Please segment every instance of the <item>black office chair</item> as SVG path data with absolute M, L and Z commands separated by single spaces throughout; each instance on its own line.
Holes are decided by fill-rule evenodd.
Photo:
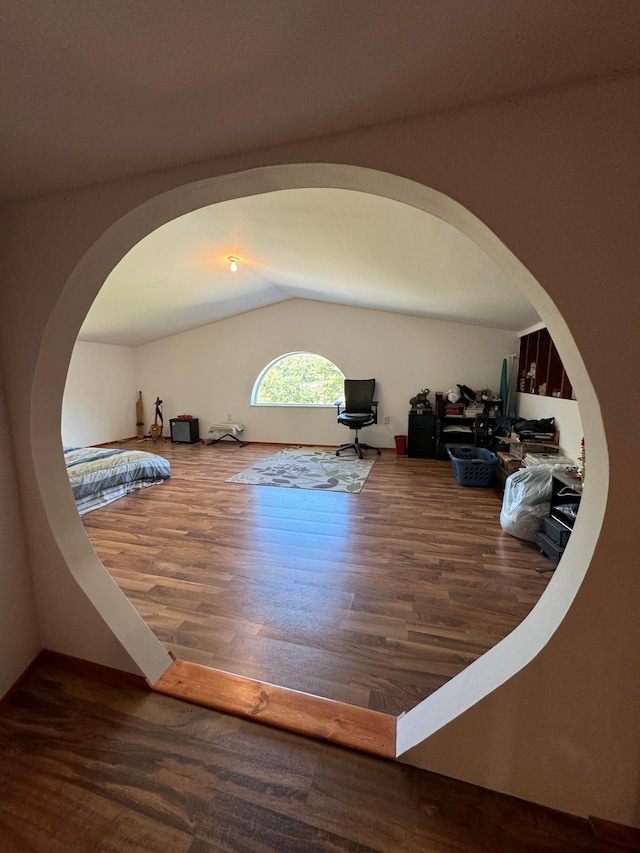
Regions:
M 377 401 L 372 401 L 375 387 L 375 379 L 359 380 L 344 379 L 345 402 L 337 403 L 338 411 L 337 421 L 355 431 L 355 441 L 344 444 L 336 451 L 336 456 L 340 456 L 341 452 L 351 449 L 355 450 L 359 458 L 363 459 L 363 450 L 375 450 L 380 456 L 381 450 L 359 441 L 358 432 L 361 428 L 377 423 Z

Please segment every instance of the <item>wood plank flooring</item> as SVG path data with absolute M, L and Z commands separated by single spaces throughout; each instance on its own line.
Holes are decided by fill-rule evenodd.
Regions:
M 528 614 L 546 587 L 550 576 L 534 570 L 548 563 L 535 546 L 505 534 L 499 526 L 500 495 L 492 489 L 463 488 L 456 483 L 449 462 L 406 459 L 390 451 L 377 458 L 363 491 L 356 495 L 226 483 L 225 479 L 282 448 L 276 446 L 222 442 L 210 446 L 147 442 L 142 448 L 170 458 L 173 472 L 170 481 L 136 493 L 83 517 L 85 528 L 105 566 L 156 635 L 177 658 L 285 687 L 394 715 L 410 709 L 507 635 Z
M 586 821 L 430 773 L 260 725 L 163 696 L 98 667 L 79 667 L 53 656 L 43 656 L 0 708 L 0 848 L 3 853 L 308 853 L 594 853 L 613 853 L 621 849 L 595 841 Z

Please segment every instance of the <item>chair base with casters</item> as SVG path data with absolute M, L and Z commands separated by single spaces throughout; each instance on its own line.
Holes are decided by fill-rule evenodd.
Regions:
M 363 451 L 368 450 L 374 451 L 379 455 L 381 455 L 381 450 L 365 443 L 358 442 L 358 431 L 356 430 L 355 440 L 351 443 L 347 443 L 340 446 L 335 455 L 340 456 L 341 452 L 348 450 L 355 450 L 360 460 L 363 459 Z

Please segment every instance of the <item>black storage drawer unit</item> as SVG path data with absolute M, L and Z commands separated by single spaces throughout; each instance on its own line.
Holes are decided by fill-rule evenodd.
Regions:
M 543 553 L 557 565 L 570 538 L 579 508 L 582 492 L 582 483 L 560 472 L 552 472 L 552 490 L 550 516 L 543 519 L 543 529 L 535 535 L 535 542 Z
M 582 494 L 582 483 L 559 472 L 554 471 L 552 475 L 552 492 L 550 516 L 561 526 L 570 531 L 573 528 L 579 507 Z
M 189 420 L 175 418 L 170 420 L 171 441 L 175 443 L 194 443 L 199 441 L 199 427 L 197 418 L 193 418 Z
M 535 533 L 535 541 L 542 553 L 543 553 L 556 564 L 558 563 L 563 552 L 564 548 L 552 540 L 542 532 Z
M 413 458 L 435 458 L 436 452 L 436 421 L 435 414 L 409 414 L 407 452 L 407 456 Z
M 552 542 L 556 543 L 559 547 L 564 548 L 569 540 L 570 532 L 565 525 L 560 523 L 554 518 L 543 518 L 543 532 Z

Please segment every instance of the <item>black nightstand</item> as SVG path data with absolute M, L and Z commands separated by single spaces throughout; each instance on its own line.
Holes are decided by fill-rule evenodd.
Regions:
M 407 456 L 411 458 L 435 458 L 436 452 L 436 419 L 434 413 L 424 414 L 417 414 L 409 413 L 408 430 Z

